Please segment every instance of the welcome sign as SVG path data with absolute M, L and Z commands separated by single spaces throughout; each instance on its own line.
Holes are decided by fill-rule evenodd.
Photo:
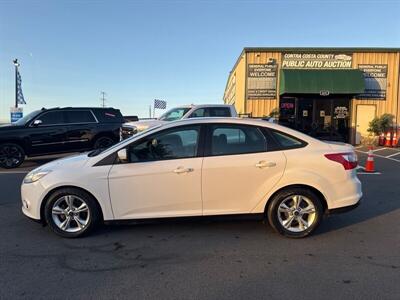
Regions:
M 247 99 L 251 100 L 264 99 L 276 99 L 277 74 L 277 64 L 249 64 L 247 68 Z
M 297 53 L 287 52 L 282 54 L 282 63 L 281 68 L 290 69 L 352 69 L 352 54 L 340 53 Z

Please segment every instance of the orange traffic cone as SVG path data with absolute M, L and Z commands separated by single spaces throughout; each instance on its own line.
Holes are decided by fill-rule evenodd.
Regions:
M 375 172 L 374 162 L 374 158 L 372 150 L 372 147 L 370 147 L 368 153 L 368 155 L 365 168 L 365 172 Z
M 397 142 L 398 144 L 397 138 L 397 134 L 395 130 L 392 137 L 392 147 L 397 147 Z
M 391 136 L 390 132 L 388 132 L 386 133 L 385 146 L 387 147 L 391 147 Z

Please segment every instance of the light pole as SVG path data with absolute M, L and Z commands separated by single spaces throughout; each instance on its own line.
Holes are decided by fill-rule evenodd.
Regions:
M 18 59 L 14 59 L 13 62 L 13 63 L 15 67 L 15 108 L 18 108 L 18 67 L 21 65 L 18 63 Z

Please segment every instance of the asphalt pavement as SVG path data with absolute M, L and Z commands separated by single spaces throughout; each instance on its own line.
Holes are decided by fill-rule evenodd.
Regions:
M 350 212 L 327 217 L 315 234 L 308 238 L 297 240 L 284 238 L 273 232 L 270 227 L 254 220 L 207 220 L 165 221 L 139 225 L 105 226 L 89 237 L 77 239 L 65 239 L 55 236 L 49 229 L 24 217 L 20 210 L 19 186 L 24 176 L 24 168 L 19 172 L 0 171 L 0 299 L 63 299 L 67 298 L 86 299 L 293 299 L 400 299 L 400 162 L 376 156 L 375 163 L 380 174 L 363 174 L 359 176 L 363 184 L 364 197 L 361 206 Z M 361 149 L 359 154 L 363 163 L 365 155 Z

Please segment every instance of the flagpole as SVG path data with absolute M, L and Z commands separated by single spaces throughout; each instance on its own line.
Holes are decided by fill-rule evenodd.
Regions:
M 17 76 L 19 63 L 18 65 L 18 59 L 16 59 L 13 61 L 15 68 L 15 108 L 18 108 L 18 86 L 17 84 L 18 78 Z

